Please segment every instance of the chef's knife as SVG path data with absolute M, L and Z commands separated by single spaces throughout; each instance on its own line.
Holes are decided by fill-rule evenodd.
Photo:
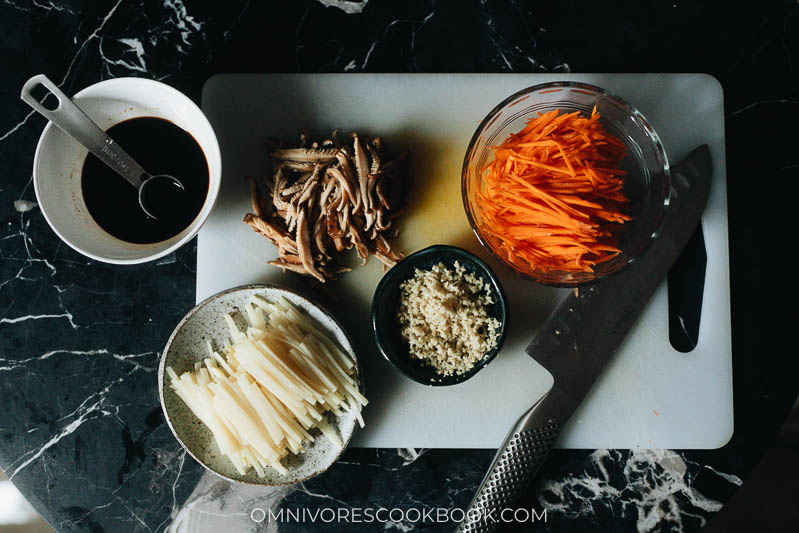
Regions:
M 681 163 L 672 168 L 670 201 L 662 226 L 650 247 L 639 260 L 617 275 L 593 285 L 575 289 L 558 306 L 548 318 L 526 351 L 553 375 L 554 383 L 550 391 L 519 419 L 498 451 L 459 528 L 462 533 L 485 533 L 497 530 L 514 511 L 502 514 L 503 509 L 509 509 L 526 488 L 540 467 L 560 432 L 589 390 L 678 256 L 698 224 L 709 194 L 712 172 L 712 162 L 707 144 L 692 151 Z

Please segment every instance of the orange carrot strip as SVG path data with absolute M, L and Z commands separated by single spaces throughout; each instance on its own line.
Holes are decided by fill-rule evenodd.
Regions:
M 621 253 L 616 244 L 623 224 L 632 218 L 624 212 L 629 203 L 623 188 L 624 172 L 618 167 L 626 152 L 623 142 L 610 134 L 603 128 L 598 111 L 594 108 L 589 116 L 583 116 L 578 112 L 564 113 L 554 110 L 529 119 L 522 130 L 509 136 L 503 143 L 493 147 L 494 160 L 482 168 L 483 188 L 475 194 L 475 204 L 481 231 L 495 250 L 517 268 L 526 268 L 586 272 Z

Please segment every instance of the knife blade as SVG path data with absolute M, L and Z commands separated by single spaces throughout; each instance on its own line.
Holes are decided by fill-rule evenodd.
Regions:
M 712 175 L 712 162 L 708 145 L 702 145 L 694 150 L 680 163 L 672 169 L 670 199 L 662 225 L 649 248 L 639 260 L 617 275 L 592 285 L 576 289 L 565 297 L 544 323 L 526 351 L 552 374 L 554 381 L 553 388 L 518 420 L 499 449 L 458 530 L 464 533 L 486 533 L 497 530 L 502 524 L 501 517 L 502 510 L 510 507 L 532 480 L 561 431 L 592 386 L 665 276 L 696 228 L 709 195 Z

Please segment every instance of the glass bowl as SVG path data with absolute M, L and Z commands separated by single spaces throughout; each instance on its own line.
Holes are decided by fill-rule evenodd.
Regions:
M 565 287 L 573 287 L 594 282 L 619 272 L 642 255 L 656 236 L 669 203 L 670 193 L 670 171 L 666 154 L 659 137 L 647 120 L 640 112 L 615 94 L 590 84 L 571 82 L 551 82 L 530 87 L 511 95 L 494 108 L 479 125 L 470 142 L 462 167 L 462 192 L 464 207 L 471 226 L 480 242 L 501 262 L 507 265 L 522 276 L 546 285 Z M 619 167 L 627 172 L 624 178 L 625 191 L 630 200 L 629 213 L 633 220 L 626 222 L 620 232 L 618 246 L 622 253 L 610 260 L 599 264 L 590 272 L 544 271 L 534 268 L 521 258 L 511 257 L 501 249 L 497 239 L 481 231 L 482 219 L 474 201 L 476 190 L 484 190 L 482 169 L 493 159 L 492 147 L 504 142 L 508 136 L 523 129 L 528 120 L 556 108 L 565 113 L 578 111 L 589 117 L 595 105 L 600 115 L 600 122 L 608 132 L 623 141 L 628 153 Z

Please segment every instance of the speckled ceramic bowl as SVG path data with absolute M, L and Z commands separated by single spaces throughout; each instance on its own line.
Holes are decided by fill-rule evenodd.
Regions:
M 229 333 L 222 317 L 223 313 L 231 313 L 234 318 L 244 324 L 243 307 L 255 293 L 271 301 L 283 297 L 304 311 L 330 332 L 341 348 L 352 357 L 356 364 L 361 392 L 364 388 L 359 364 L 347 335 L 337 320 L 319 305 L 291 290 L 274 285 L 248 285 L 223 291 L 204 300 L 187 313 L 174 330 L 163 351 L 158 372 L 158 384 L 161 404 L 167 423 L 178 441 L 192 457 L 210 471 L 225 479 L 248 484 L 273 486 L 294 484 L 306 480 L 327 470 L 338 458 L 349 443 L 357 423 L 355 416 L 349 412 L 339 417 L 328 414 L 329 419 L 342 438 L 343 447 L 335 446 L 315 428 L 311 433 L 316 439 L 307 445 L 305 453 L 298 456 L 290 455 L 282 460 L 289 473 L 283 476 L 271 468 L 266 469 L 267 475 L 261 479 L 253 470 L 241 476 L 232 464 L 219 450 L 210 431 L 189 409 L 170 387 L 164 371 L 169 365 L 179 374 L 194 368 L 194 364 L 207 356 L 206 340 L 210 340 L 215 347 L 229 343 Z

